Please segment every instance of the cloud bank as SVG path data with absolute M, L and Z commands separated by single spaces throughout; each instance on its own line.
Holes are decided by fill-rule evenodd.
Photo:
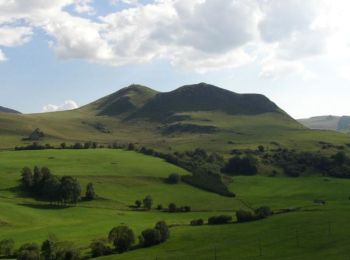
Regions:
M 350 21 L 347 11 L 350 7 L 350 3 L 345 0 L 251 0 L 157 0 L 150 4 L 143 5 L 134 0 L 111 0 L 116 6 L 120 3 L 129 4 L 130 8 L 119 11 L 115 11 L 103 16 L 96 14 L 93 0 L 0 0 L 0 46 L 11 47 L 22 45 L 31 40 L 34 29 L 40 29 L 52 38 L 50 45 L 58 58 L 63 60 L 80 59 L 113 66 L 146 63 L 159 59 L 166 60 L 175 66 L 200 72 L 244 66 L 256 62 L 261 68 L 260 78 L 272 78 L 292 74 L 305 78 L 313 78 L 312 73 L 305 67 L 305 61 L 318 56 L 350 55 L 350 30 L 347 25 Z M 5 55 L 0 50 L 0 60 L 5 60 Z M 67 7 L 73 7 L 73 12 L 68 11 Z
M 51 112 L 62 111 L 76 109 L 79 107 L 77 103 L 75 101 L 71 100 L 65 100 L 63 104 L 59 105 L 48 104 L 43 107 L 42 112 Z

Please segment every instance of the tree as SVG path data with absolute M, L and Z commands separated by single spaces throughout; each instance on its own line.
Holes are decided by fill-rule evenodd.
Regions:
M 136 200 L 135 203 L 136 208 L 140 208 L 142 204 L 143 203 L 139 200 Z
M 38 245 L 34 243 L 28 243 L 21 246 L 18 251 L 17 259 L 20 260 L 39 260 L 40 258 L 40 250 Z
M 52 235 L 49 235 L 48 239 L 43 242 L 41 248 L 41 253 L 42 257 L 46 260 L 56 260 L 57 240 L 56 236 L 51 234 Z
M 259 145 L 258 147 L 258 151 L 261 153 L 263 153 L 265 151 L 265 147 L 263 145 Z
M 342 166 L 347 160 L 346 154 L 342 151 L 338 152 L 333 156 L 333 158 L 334 162 L 338 165 Z
M 93 183 L 89 183 L 86 188 L 86 192 L 85 197 L 86 199 L 92 201 L 90 200 L 94 200 L 96 198 L 96 194 L 94 190 Z
M 115 247 L 118 252 L 124 252 L 129 250 L 135 241 L 135 239 L 134 232 L 129 227 L 125 226 L 120 226 L 113 228 L 109 233 L 109 234 L 108 238 L 111 243 L 112 241 Z
M 39 193 L 41 187 L 40 187 L 42 183 L 43 177 L 42 171 L 36 166 L 35 165 L 33 172 L 33 186 L 34 192 Z
M 72 203 L 76 204 L 80 198 L 81 194 L 81 189 L 80 185 L 77 180 L 69 176 L 63 176 L 61 180 L 60 194 L 62 199 L 63 199 L 64 203 Z
M 161 234 L 159 230 L 157 229 L 145 229 L 141 234 L 140 238 L 139 238 L 141 246 L 148 247 L 159 244 L 161 241 Z
M 177 207 L 175 203 L 170 203 L 168 207 L 168 211 L 171 213 L 173 213 L 177 211 Z
M 23 189 L 27 190 L 27 191 L 31 189 L 33 184 L 33 175 L 31 169 L 28 167 L 24 167 L 22 170 L 22 175 L 21 182 Z
M 108 241 L 105 239 L 96 239 L 98 240 L 93 240 L 91 244 L 90 245 L 91 253 L 92 257 L 98 257 L 111 254 L 112 252 L 112 250 L 107 244 Z
M 150 210 L 152 208 L 153 200 L 151 196 L 149 195 L 148 195 L 144 198 L 143 202 L 144 208 L 148 210 Z
M 67 146 L 66 143 L 64 143 L 64 142 L 60 144 L 61 149 L 66 149 Z
M 204 220 L 202 219 L 194 219 L 196 220 L 192 220 L 190 223 L 191 226 L 199 226 L 204 224 Z
M 160 234 L 160 242 L 165 242 L 170 236 L 170 231 L 168 226 L 165 221 L 160 221 L 156 223 L 155 228 L 155 229 L 159 230 Z
M 61 186 L 61 183 L 58 177 L 52 175 L 45 179 L 42 185 L 42 193 L 45 194 L 45 199 L 49 201 L 51 203 L 56 202 L 60 202 L 62 199 L 60 190 Z
M 181 180 L 181 176 L 179 174 L 175 173 L 172 173 L 168 176 L 167 181 L 170 184 L 178 184 Z
M 9 257 L 13 256 L 14 252 L 14 246 L 15 244 L 13 240 L 11 239 L 0 240 L 0 256 Z

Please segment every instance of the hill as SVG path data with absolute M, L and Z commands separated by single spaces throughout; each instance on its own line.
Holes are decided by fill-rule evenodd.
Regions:
M 342 132 L 350 132 L 350 116 L 334 116 L 330 115 L 328 116 L 321 116 L 304 119 L 299 119 L 298 121 L 305 126 L 311 129 L 320 129 L 337 131 Z
M 20 114 L 20 112 L 15 110 L 0 106 L 0 112 L 7 113 L 11 113 Z
M 28 137 L 34 130 L 39 128 L 45 136 L 39 142 L 46 144 L 58 145 L 63 142 L 70 143 L 92 141 L 107 145 L 116 142 L 126 144 L 132 142 L 140 146 L 144 146 L 165 152 L 192 150 L 198 147 L 227 156 L 235 149 L 255 149 L 259 145 L 274 148 L 281 146 L 293 149 L 318 150 L 320 140 L 337 145 L 347 143 L 347 136 L 332 132 L 309 130 L 292 118 L 274 103 L 264 96 L 256 94 L 239 94 L 210 85 L 202 83 L 200 84 L 184 86 L 171 92 L 161 93 L 146 87 L 138 85 L 132 85 L 100 99 L 79 109 L 69 111 L 24 115 L 4 113 L 0 114 L 0 134 L 2 138 L 0 149 L 12 149 L 16 146 L 29 144 Z

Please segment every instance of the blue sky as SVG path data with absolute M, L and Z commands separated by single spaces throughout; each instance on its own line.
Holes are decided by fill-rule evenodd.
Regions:
M 240 93 L 261 93 L 266 95 L 294 117 L 305 117 L 327 114 L 345 115 L 350 113 L 348 102 L 350 95 L 349 31 L 346 22 L 350 22 L 346 14 L 350 6 L 346 1 L 322 1 L 323 6 L 316 1 L 287 0 L 282 2 L 271 0 L 266 1 L 250 0 L 245 1 L 229 0 L 206 1 L 164 0 L 154 1 L 64 0 L 53 0 L 48 3 L 42 0 L 30 0 L 26 1 L 0 1 L 0 105 L 16 109 L 26 113 L 60 110 L 81 106 L 133 83 L 143 84 L 160 91 L 169 91 L 186 84 L 206 82 Z

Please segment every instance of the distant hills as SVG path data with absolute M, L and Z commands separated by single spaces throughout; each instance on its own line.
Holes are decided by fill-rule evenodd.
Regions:
M 298 120 L 300 123 L 309 128 L 312 129 L 330 130 L 342 132 L 350 132 L 350 116 L 337 116 L 330 115 L 326 116 L 320 116 L 303 119 Z
M 20 114 L 20 112 L 15 110 L 0 106 L 0 112 L 9 113 L 11 113 Z

